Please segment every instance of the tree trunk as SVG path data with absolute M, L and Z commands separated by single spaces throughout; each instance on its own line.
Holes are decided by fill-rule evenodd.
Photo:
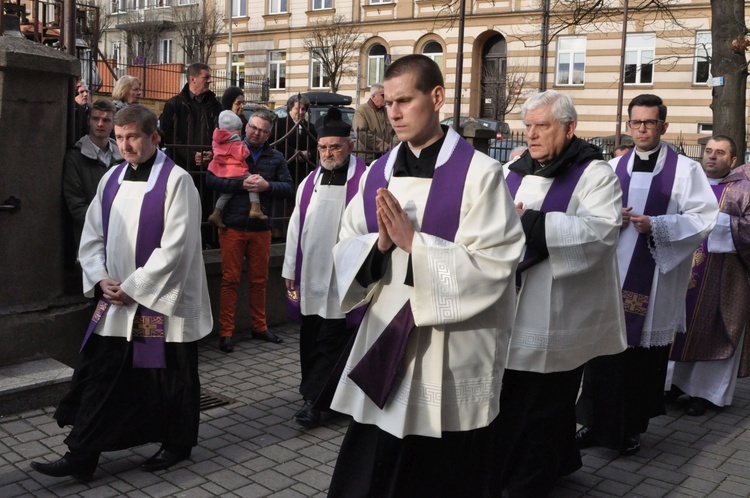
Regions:
M 712 90 L 713 133 L 725 135 L 734 139 L 738 147 L 738 164 L 744 163 L 746 137 L 745 130 L 747 63 L 745 57 L 744 45 L 740 50 L 733 50 L 733 41 L 744 38 L 747 32 L 745 21 L 745 0 L 711 0 L 712 16 L 712 43 L 711 76 L 724 78 L 723 86 L 715 86 Z

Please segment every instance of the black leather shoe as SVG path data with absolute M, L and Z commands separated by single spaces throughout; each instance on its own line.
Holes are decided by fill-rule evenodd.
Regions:
M 159 451 L 141 465 L 141 468 L 148 471 L 153 471 L 162 470 L 172 466 L 181 461 L 189 458 L 191 452 L 191 448 L 185 449 L 171 450 L 162 445 Z
M 691 416 L 699 416 L 704 415 L 709 407 L 713 404 L 707 400 L 703 398 L 697 397 L 690 397 L 685 413 Z
M 640 449 L 640 433 L 632 436 L 625 436 L 622 443 L 620 450 L 620 455 L 625 456 L 631 456 L 636 454 Z
M 593 429 L 584 425 L 583 427 L 576 432 L 575 437 L 575 442 L 578 449 L 582 449 L 590 447 L 595 445 L 596 441 L 595 435 Z
M 258 333 L 252 333 L 252 338 L 278 344 L 283 342 L 283 339 L 277 336 L 269 330 Z
M 220 338 L 219 345 L 219 349 L 224 352 L 226 353 L 230 353 L 234 350 L 232 342 L 232 337 L 230 336 L 223 336 L 221 337 Z
M 679 397 L 685 394 L 679 387 L 673 385 L 670 390 L 665 392 L 665 402 L 672 403 L 676 402 Z
M 313 401 L 307 400 L 300 411 L 295 416 L 296 421 L 301 425 L 307 428 L 314 428 L 320 426 L 321 412 L 313 407 Z
M 45 475 L 53 477 L 65 477 L 70 476 L 79 481 L 84 482 L 89 482 L 92 478 L 98 462 L 98 457 L 90 461 L 77 463 L 70 453 L 66 453 L 62 458 L 54 462 L 48 463 L 39 462 L 35 461 L 31 462 L 31 468 Z

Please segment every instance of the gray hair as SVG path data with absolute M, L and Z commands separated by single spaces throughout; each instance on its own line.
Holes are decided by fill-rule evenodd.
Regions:
M 378 82 L 371 84 L 370 90 L 371 94 L 376 92 L 378 90 L 382 90 L 385 88 L 384 87 L 383 83 L 379 82 Z
M 266 121 L 272 125 L 274 121 L 274 116 L 271 112 L 261 109 L 259 109 L 252 113 L 250 120 L 256 117 Z
M 552 114 L 555 119 L 564 125 L 570 122 L 577 122 L 577 114 L 572 99 L 566 95 L 554 90 L 549 90 L 544 92 L 531 95 L 524 103 L 521 110 L 521 118 L 525 120 L 526 112 L 534 110 L 543 107 L 552 106 Z

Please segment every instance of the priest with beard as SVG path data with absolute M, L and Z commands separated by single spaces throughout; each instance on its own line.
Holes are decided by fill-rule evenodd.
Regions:
M 352 155 L 353 141 L 350 137 L 351 125 L 344 122 L 339 108 L 332 107 L 317 123 L 318 149 L 321 164 L 304 179 L 297 191 L 295 208 L 290 219 L 287 235 L 285 259 L 282 272 L 290 301 L 291 319 L 301 322 L 300 336 L 301 392 L 304 401 L 303 408 L 294 417 L 303 427 L 312 428 L 320 425 L 322 409 L 329 408 L 325 402 L 315 403 L 358 322 L 352 316 L 348 319 L 342 311 L 334 272 L 332 251 L 339 238 L 339 232 L 345 208 L 356 192 L 360 178 L 366 168 L 364 161 Z

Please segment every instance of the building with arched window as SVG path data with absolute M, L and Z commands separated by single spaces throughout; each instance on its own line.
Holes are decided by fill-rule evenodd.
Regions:
M 653 12 L 633 12 L 627 24 L 627 32 L 623 44 L 622 21 L 613 16 L 596 23 L 555 29 L 554 20 L 547 17 L 548 34 L 544 35 L 544 0 L 476 0 L 467 2 L 463 46 L 464 61 L 461 84 L 457 85 L 456 58 L 459 36 L 458 1 L 439 0 L 231 0 L 242 3 L 245 16 L 232 16 L 232 48 L 227 45 L 229 37 L 220 38 L 211 64 L 218 69 L 226 68 L 226 54 L 243 54 L 246 74 L 263 74 L 270 79 L 269 103 L 281 105 L 292 93 L 328 90 L 331 80 L 317 50 L 335 50 L 331 47 L 305 48 L 312 35 L 334 27 L 359 33 L 358 49 L 352 52 L 337 91 L 352 97 L 354 106 L 367 101 L 370 84 L 381 81 L 389 62 L 409 53 L 421 53 L 435 60 L 444 70 L 448 103 L 443 109 L 444 118 L 452 115 L 455 103 L 461 106 L 460 115 L 508 121 L 513 130 L 522 130 L 519 111 L 526 95 L 544 89 L 556 89 L 573 97 L 580 116 L 579 135 L 589 137 L 615 134 L 618 90 L 622 85 L 624 115 L 630 98 L 642 93 L 660 94 L 669 107 L 669 139 L 694 140 L 712 131 L 710 58 L 711 54 L 710 11 L 706 3 L 688 0 L 674 4 L 671 11 L 680 24 Z M 621 12 L 621 0 L 605 2 L 612 9 Z M 624 79 L 619 78 L 621 53 L 624 58 Z

